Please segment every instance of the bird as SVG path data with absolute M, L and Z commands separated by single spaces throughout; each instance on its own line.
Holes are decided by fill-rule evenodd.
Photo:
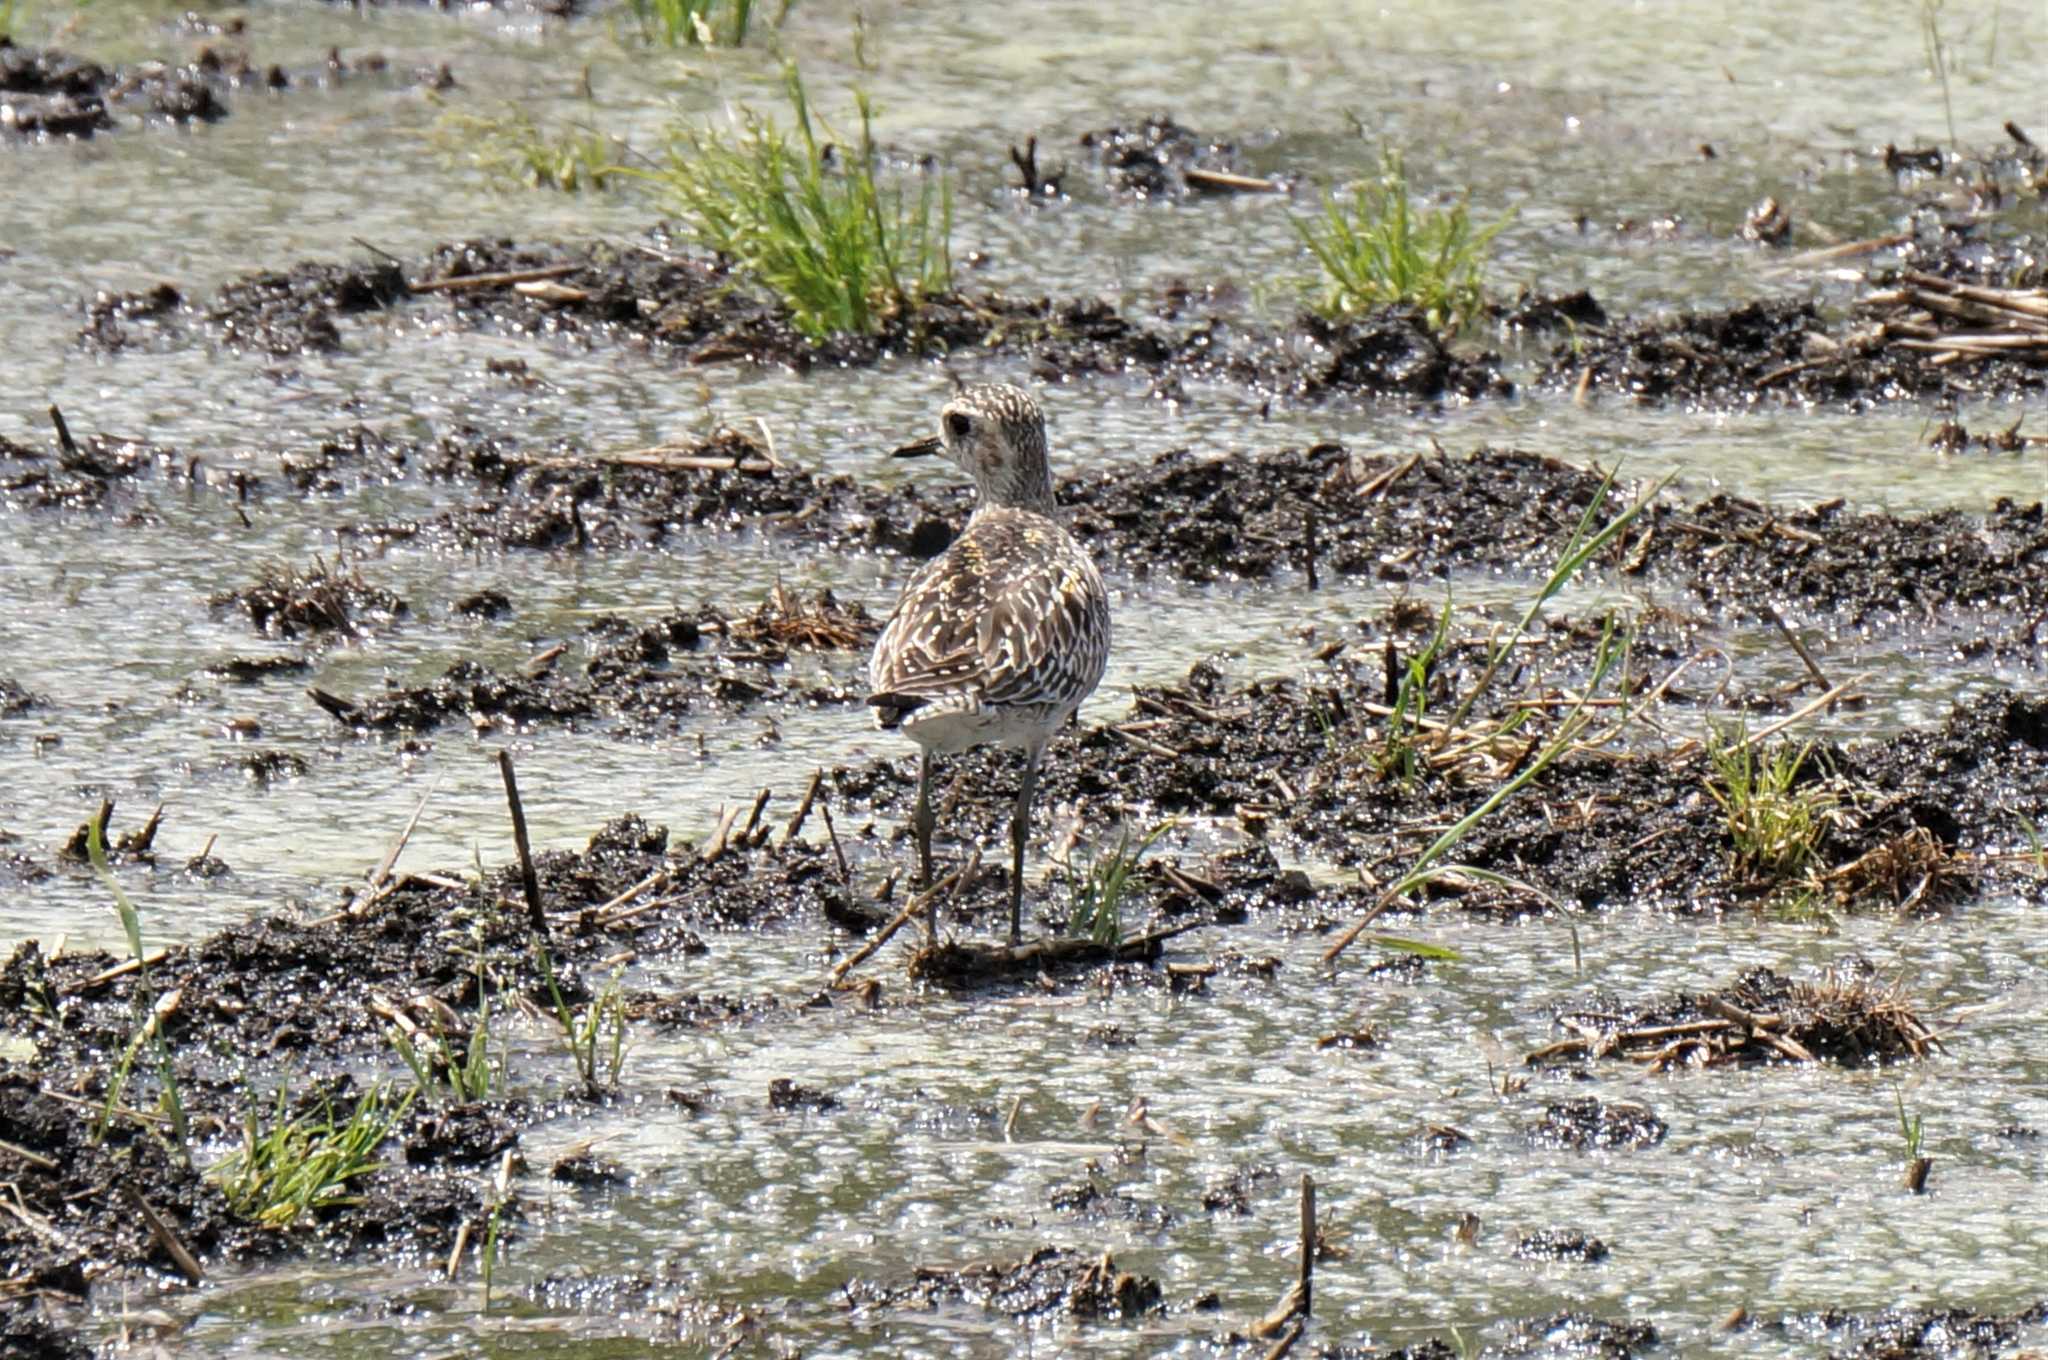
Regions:
M 1024 849 L 1042 757 L 1050 737 L 1098 686 L 1107 667 L 1111 638 L 1110 600 L 1095 562 L 1060 521 L 1054 497 L 1043 411 L 1032 394 L 1012 384 L 975 384 L 958 391 L 939 411 L 938 433 L 895 450 L 893 458 L 943 455 L 974 478 L 977 502 L 963 530 L 944 552 L 924 564 L 907 583 L 869 659 L 869 703 L 879 729 L 902 731 L 921 748 L 914 817 L 920 888 L 931 883 L 932 779 L 935 757 L 990 743 L 1023 749 L 1024 762 L 1011 822 L 1010 944 L 1020 944 Z

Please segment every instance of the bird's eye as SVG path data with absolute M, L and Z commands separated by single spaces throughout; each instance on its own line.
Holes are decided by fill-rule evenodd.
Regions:
M 970 417 L 961 412 L 949 412 L 943 417 L 947 432 L 955 439 L 965 439 L 972 431 L 972 422 Z

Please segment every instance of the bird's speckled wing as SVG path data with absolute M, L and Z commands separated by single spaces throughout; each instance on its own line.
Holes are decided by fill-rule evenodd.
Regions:
M 954 709 L 1047 705 L 1061 709 L 1074 707 L 1098 685 L 1106 665 L 1110 627 L 1107 594 L 1094 563 L 1061 525 L 1031 511 L 997 508 L 980 512 L 949 550 L 920 569 L 907 586 L 871 658 L 869 677 L 872 694 L 922 700 L 936 707 Z

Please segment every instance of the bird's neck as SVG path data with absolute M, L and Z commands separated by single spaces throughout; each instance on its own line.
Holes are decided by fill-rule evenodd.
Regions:
M 1016 508 L 1030 511 L 1049 517 L 1057 517 L 1057 510 L 1049 469 L 1041 465 L 1038 469 L 1019 469 L 1009 478 L 979 481 L 976 514 L 998 508 Z

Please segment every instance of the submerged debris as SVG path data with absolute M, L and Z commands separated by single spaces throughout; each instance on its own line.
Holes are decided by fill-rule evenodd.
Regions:
M 1605 1103 L 1592 1096 L 1548 1104 L 1542 1119 L 1524 1130 L 1531 1145 L 1570 1150 L 1599 1150 L 1638 1149 L 1656 1145 L 1663 1140 L 1668 1126 L 1645 1106 L 1622 1103 Z
M 1638 1008 L 1577 1009 L 1560 1012 L 1554 1022 L 1572 1036 L 1526 1056 L 1533 1066 L 1570 1057 L 1624 1056 L 1660 1072 L 1675 1066 L 1744 1066 L 1783 1062 L 1867 1065 L 1924 1057 L 1942 1045 L 1905 999 L 1901 985 L 1876 983 L 1871 966 L 1860 962 L 1811 982 L 1788 980 L 1766 967 L 1754 967 L 1721 991 L 1680 996 Z
M 932 1310 L 950 1303 L 965 1302 L 1018 1319 L 1057 1313 L 1079 1318 L 1110 1320 L 1129 1319 L 1163 1311 L 1161 1285 L 1154 1279 L 1120 1270 L 1107 1252 L 1093 1257 L 1069 1248 L 1046 1245 L 1022 1261 L 977 1263 L 959 1267 L 920 1266 L 909 1283 L 893 1285 L 856 1278 L 843 1287 L 846 1303 L 855 1310 L 904 1309 Z
M 1959 1308 L 1897 1307 L 1868 1312 L 1830 1309 L 1808 1314 L 1786 1315 L 1775 1326 L 1793 1336 L 1846 1344 L 1830 1353 L 1831 1360 L 1968 1360 L 2005 1352 L 2017 1339 L 2021 1329 L 2048 1324 L 2048 1303 L 2038 1303 L 2009 1314 L 1994 1314 Z
M 246 612 L 257 631 L 265 636 L 291 638 L 333 633 L 350 639 L 361 636 L 366 618 L 387 626 L 411 613 L 405 601 L 390 591 L 367 584 L 358 570 L 338 561 L 332 568 L 317 557 L 310 569 L 303 570 L 275 564 L 266 565 L 254 586 L 216 594 L 207 603 L 213 607 L 237 606 Z

